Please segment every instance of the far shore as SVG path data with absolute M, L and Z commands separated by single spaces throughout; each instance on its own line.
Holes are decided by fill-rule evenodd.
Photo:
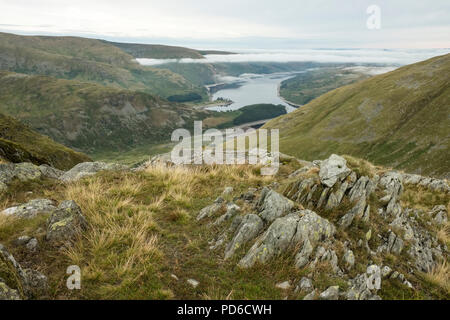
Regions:
M 288 104 L 293 107 L 298 108 L 302 107 L 303 105 L 292 103 L 294 102 L 289 101 L 283 97 L 281 96 L 280 91 L 281 84 L 282 83 L 278 84 L 277 93 L 278 97 L 284 102 L 287 104 Z

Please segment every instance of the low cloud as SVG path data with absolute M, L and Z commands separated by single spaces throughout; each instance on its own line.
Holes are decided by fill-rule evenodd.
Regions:
M 324 63 L 373 63 L 399 65 L 403 65 L 417 62 L 428 59 L 432 57 L 449 53 L 450 49 L 394 50 L 364 49 L 347 49 L 343 50 L 329 49 L 307 49 L 303 50 L 289 50 L 279 51 L 261 50 L 241 51 L 236 54 L 230 55 L 206 55 L 204 59 L 150 59 L 142 58 L 137 60 L 140 64 L 150 66 L 172 63 L 233 63 L 256 62 L 276 62 L 280 63 L 291 62 L 303 62 L 308 61 Z

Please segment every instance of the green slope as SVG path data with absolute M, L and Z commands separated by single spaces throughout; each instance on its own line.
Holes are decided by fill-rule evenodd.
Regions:
M 127 43 L 121 43 L 104 41 L 105 43 L 113 45 L 117 47 L 131 55 L 136 58 L 168 59 L 180 59 L 184 58 L 199 59 L 203 59 L 205 55 L 211 54 L 222 55 L 229 55 L 235 53 L 230 52 L 214 50 L 196 50 L 194 49 L 176 46 L 161 45 L 149 44 Z
M 182 47 L 161 45 L 143 44 L 127 43 L 105 42 L 105 43 L 113 45 L 136 58 L 142 58 L 165 59 L 178 59 L 185 58 L 200 59 L 204 58 L 202 54 L 196 50 Z
M 391 72 L 331 91 L 292 113 L 273 120 L 267 124 L 265 128 L 279 128 L 281 136 L 281 151 L 311 160 L 326 157 L 332 153 L 344 153 L 368 159 L 376 163 L 429 175 L 449 177 L 450 167 L 449 155 L 450 123 L 449 115 L 450 105 L 450 54 L 407 66 Z
M 166 97 L 176 94 L 183 94 L 194 92 L 206 96 L 205 89 L 188 81 L 182 76 L 171 71 L 141 66 L 135 61 L 134 57 L 113 44 L 100 40 L 72 37 L 22 36 L 4 33 L 0 33 L 0 69 L 14 72 L 37 75 L 47 75 L 59 78 L 93 82 L 113 87 L 144 91 Z
M 60 169 L 69 169 L 81 162 L 92 161 L 89 157 L 81 153 L 72 150 L 60 144 L 56 143 L 47 137 L 39 134 L 20 122 L 10 117 L 0 114 L 0 158 L 5 161 L 17 163 L 20 162 L 31 162 L 38 165 L 43 164 L 47 164 Z
M 233 122 L 234 125 L 239 125 L 251 122 L 262 120 L 272 119 L 273 118 L 281 115 L 286 114 L 286 109 L 283 105 L 265 104 L 256 104 L 247 106 L 246 106 L 238 110 L 241 114 L 234 119 Z
M 315 98 L 332 90 L 355 82 L 360 80 L 367 79 L 369 76 L 362 73 L 352 71 L 351 69 L 339 68 L 324 68 L 321 69 L 310 71 L 297 75 L 290 79 L 283 81 L 280 86 L 280 96 L 289 101 L 295 104 L 302 105 L 307 104 Z
M 49 136 L 55 140 L 68 146 L 73 147 L 88 153 L 103 151 L 114 151 L 126 150 L 137 145 L 154 143 L 170 139 L 170 135 L 173 130 L 180 127 L 189 127 L 194 120 L 210 114 L 206 111 L 194 111 L 187 107 L 169 102 L 158 97 L 141 92 L 137 92 L 70 80 L 64 80 L 43 76 L 34 76 L 0 71 L 0 111 L 23 121 L 39 132 Z

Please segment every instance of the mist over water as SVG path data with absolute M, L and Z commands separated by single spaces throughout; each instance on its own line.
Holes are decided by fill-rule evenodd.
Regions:
M 258 49 L 238 50 L 228 49 L 229 52 L 234 52 L 234 54 L 223 54 L 205 55 L 205 59 L 136 59 L 140 64 L 150 66 L 161 66 L 170 63 L 245 63 L 254 62 L 277 63 L 300 62 L 332 63 L 343 64 L 351 63 L 355 65 L 345 68 L 371 75 L 375 75 L 391 71 L 401 66 L 425 60 L 437 56 L 449 53 L 450 49 L 296 49 L 274 50 Z M 283 100 L 278 94 L 278 88 L 281 82 L 294 76 L 297 72 L 262 74 L 256 75 L 242 74 L 238 77 L 230 76 L 221 76 L 217 83 L 239 83 L 238 87 L 221 89 L 210 96 L 213 101 L 219 98 L 234 101 L 229 106 L 214 106 L 206 109 L 219 112 L 237 110 L 245 106 L 256 104 L 279 104 L 285 106 L 288 113 L 296 109 Z
M 192 59 L 188 58 L 182 59 L 145 59 L 147 58 L 136 59 L 140 64 L 149 66 L 170 63 L 231 63 L 254 62 L 276 62 L 280 63 L 287 62 L 305 62 L 305 61 L 325 63 L 375 63 L 380 64 L 403 65 L 417 62 L 441 55 L 449 53 L 450 49 L 406 49 L 402 50 L 380 49 L 314 49 L 292 50 L 260 50 L 256 49 L 250 50 L 234 50 L 230 49 L 229 51 L 237 53 L 229 55 L 206 55 L 204 59 Z

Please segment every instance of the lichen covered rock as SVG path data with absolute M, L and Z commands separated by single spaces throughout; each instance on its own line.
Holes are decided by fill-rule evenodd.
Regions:
M 235 251 L 256 237 L 260 233 L 264 226 L 264 224 L 260 217 L 254 214 L 248 214 L 243 217 L 232 239 L 227 246 L 225 250 L 225 259 L 232 257 Z
M 101 171 L 114 171 L 125 170 L 129 168 L 119 164 L 99 162 L 86 162 L 78 164 L 74 167 L 60 176 L 60 180 L 67 182 L 71 182 L 76 181 L 84 177 L 94 175 Z
M 15 259 L 7 250 L 4 246 L 0 244 L 0 299 L 11 300 L 24 299 L 27 288 L 28 282 L 26 274 L 19 264 Z
M 27 203 L 21 205 L 8 208 L 2 211 L 2 214 L 13 216 L 19 218 L 30 219 L 35 217 L 40 214 L 45 214 L 52 213 L 56 208 L 53 201 L 48 199 L 36 199 L 30 201 Z
M 289 213 L 292 209 L 294 205 L 292 201 L 279 194 L 273 190 L 267 189 L 269 188 L 264 188 L 261 193 L 260 199 L 256 205 L 260 217 L 267 223 L 271 223 L 280 217 L 284 216 Z
M 15 180 L 23 182 L 39 179 L 43 176 L 38 166 L 31 163 L 8 163 L 6 164 L 0 164 L 0 192 L 7 190 L 8 186 Z
M 303 210 L 277 219 L 271 224 L 267 230 L 255 243 L 246 255 L 239 263 L 240 266 L 245 268 L 253 266 L 256 261 L 263 263 L 285 251 L 289 248 L 300 244 L 314 246 L 319 242 L 327 239 L 333 236 L 336 230 L 334 226 L 325 219 L 318 216 L 315 212 L 308 210 Z
M 197 216 L 197 221 L 199 221 L 205 218 L 214 216 L 214 215 L 222 209 L 225 205 L 225 200 L 220 197 L 216 199 L 214 203 L 202 209 L 201 210 Z
M 330 188 L 333 187 L 336 182 L 341 181 L 347 177 L 352 171 L 347 167 L 347 162 L 344 158 L 337 155 L 333 154 L 326 160 L 325 160 L 320 163 L 320 170 L 319 175 L 321 183 Z
M 73 238 L 74 236 L 87 227 L 87 223 L 83 215 L 79 206 L 73 201 L 63 201 L 59 206 L 52 214 L 49 218 L 47 224 L 47 231 L 46 240 L 53 242 L 61 242 L 69 240 Z

